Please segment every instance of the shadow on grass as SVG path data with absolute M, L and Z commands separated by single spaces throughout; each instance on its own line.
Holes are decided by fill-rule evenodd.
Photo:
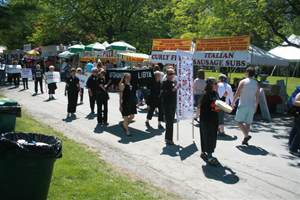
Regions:
M 238 183 L 240 179 L 232 169 L 226 166 L 223 166 L 220 164 L 216 166 L 211 166 L 207 164 L 205 165 L 203 165 L 202 168 L 204 174 L 206 178 L 211 179 L 218 181 L 220 181 L 226 184 L 234 184 Z
M 269 154 L 269 152 L 260 147 L 256 146 L 252 146 L 252 145 L 247 146 L 239 145 L 240 146 L 236 146 L 236 148 L 245 153 L 251 155 L 258 155 L 265 156 Z
M 181 161 L 185 160 L 186 159 L 191 156 L 198 151 L 198 149 L 194 141 L 193 142 L 193 143 L 185 147 L 183 147 L 179 145 L 171 145 L 173 146 L 167 145 L 162 149 L 162 153 L 159 155 L 168 155 L 172 157 L 180 156 Z

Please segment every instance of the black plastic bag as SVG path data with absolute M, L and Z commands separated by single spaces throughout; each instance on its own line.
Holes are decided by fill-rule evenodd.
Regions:
M 62 158 L 62 142 L 59 138 L 52 136 L 41 134 L 36 133 L 20 132 L 10 132 L 1 135 L 0 141 L 0 151 L 2 151 L 1 149 L 5 149 L 10 152 L 16 155 L 21 156 L 27 157 L 48 158 Z M 23 140 L 23 143 L 19 142 Z

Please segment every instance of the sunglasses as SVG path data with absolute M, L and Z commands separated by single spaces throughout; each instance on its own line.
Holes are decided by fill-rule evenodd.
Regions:
M 170 74 L 166 74 L 169 75 L 175 75 L 175 73 L 168 73 Z

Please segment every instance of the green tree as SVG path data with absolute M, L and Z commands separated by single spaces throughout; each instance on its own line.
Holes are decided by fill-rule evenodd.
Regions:
M 287 37 L 293 33 L 299 35 L 300 33 L 300 29 L 299 0 L 291 0 L 287 1 L 277 0 L 246 0 L 242 1 L 238 0 L 189 0 L 183 1 L 173 0 L 173 4 L 175 5 L 172 10 L 175 16 L 172 23 L 177 28 L 172 28 L 172 32 L 173 37 L 190 38 L 207 38 L 242 35 L 252 35 L 252 43 L 265 49 L 269 49 L 279 44 L 283 41 L 287 42 Z M 289 42 L 288 45 L 296 46 L 300 48 L 300 46 Z

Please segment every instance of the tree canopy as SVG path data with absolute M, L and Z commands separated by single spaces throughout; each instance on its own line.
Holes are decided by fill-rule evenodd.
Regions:
M 59 44 L 69 44 L 73 41 L 81 42 L 87 44 L 106 41 L 110 42 L 123 40 L 136 47 L 139 52 L 149 53 L 152 38 L 207 38 L 246 35 L 252 35 L 251 43 L 268 50 L 273 47 L 280 45 L 284 40 L 288 45 L 300 48 L 299 45 L 291 43 L 286 39 L 292 34 L 300 35 L 300 0 L 246 0 L 242 1 L 238 0 L 163 0 L 117 0 L 111 1 L 101 0 L 11 0 L 9 1 L 0 1 L 0 45 L 6 46 L 10 49 L 21 48 L 27 43 L 31 43 L 35 46 Z

